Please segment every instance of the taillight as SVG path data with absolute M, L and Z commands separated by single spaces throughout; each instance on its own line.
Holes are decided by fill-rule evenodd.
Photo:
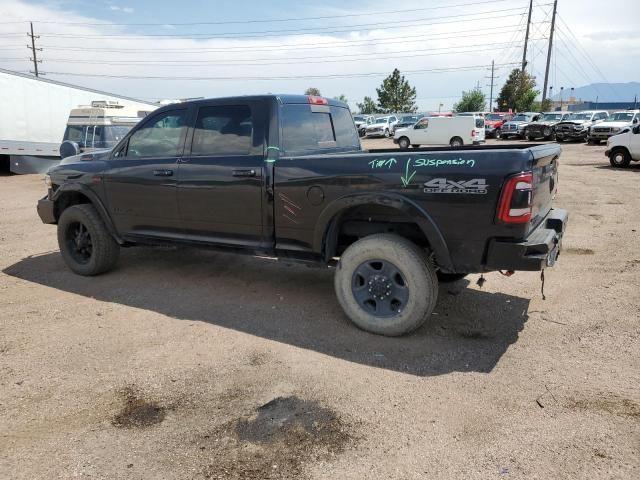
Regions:
M 527 172 L 508 178 L 503 188 L 500 200 L 498 214 L 498 218 L 502 223 L 517 224 L 528 223 L 531 218 L 532 208 L 533 176 L 531 172 Z
M 476 135 L 476 131 L 474 128 L 471 132 L 471 137 L 475 137 Z
M 308 100 L 309 104 L 316 105 L 329 105 L 329 103 L 327 99 L 319 96 L 308 96 Z

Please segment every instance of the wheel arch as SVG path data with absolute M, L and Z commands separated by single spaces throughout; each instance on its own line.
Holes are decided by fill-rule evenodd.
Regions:
M 335 255 L 339 230 L 342 221 L 347 213 L 358 207 L 375 206 L 388 207 L 397 211 L 409 218 L 419 229 L 426 239 L 439 267 L 446 271 L 454 271 L 449 251 L 441 232 L 432 218 L 424 209 L 409 199 L 401 195 L 389 193 L 380 193 L 378 194 L 354 194 L 345 196 L 331 202 L 322 212 L 318 218 L 314 232 L 313 250 L 321 254 L 326 261 Z
M 119 236 L 103 203 L 98 196 L 91 189 L 84 185 L 76 183 L 71 183 L 67 184 L 63 184 L 56 192 L 53 198 L 54 204 L 54 215 L 57 222 L 64 211 L 71 206 L 81 204 L 90 204 L 95 208 L 112 237 L 120 244 L 125 243 L 120 236 Z

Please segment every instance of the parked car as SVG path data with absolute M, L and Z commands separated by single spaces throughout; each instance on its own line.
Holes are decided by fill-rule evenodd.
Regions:
M 528 133 L 528 127 L 530 123 L 535 121 L 541 117 L 541 114 L 534 112 L 523 112 L 517 114 L 510 120 L 504 123 L 501 129 L 500 138 L 502 139 L 515 138 L 519 138 L 523 139 L 527 137 Z
M 611 116 L 599 124 L 590 128 L 587 137 L 588 144 L 599 144 L 601 140 L 606 140 L 611 136 L 620 132 L 627 126 L 638 124 L 640 121 L 640 110 L 629 110 L 625 111 L 614 112 Z
M 610 163 L 613 167 L 628 167 L 632 161 L 640 161 L 640 122 L 630 126 L 624 127 L 621 132 L 608 138 L 607 143 L 607 149 L 604 154 L 609 157 Z
M 555 139 L 555 126 L 569 116 L 569 113 L 565 112 L 557 112 L 546 112 L 537 120 L 529 124 L 527 128 L 527 139 L 531 141 L 538 139 L 551 140 Z
M 484 121 L 481 117 L 465 116 L 458 116 L 454 117 L 426 117 L 421 119 L 414 125 L 408 128 L 397 129 L 394 136 L 394 143 L 398 144 L 401 150 L 406 150 L 411 146 L 417 148 L 421 145 L 448 145 L 455 147 L 484 143 Z
M 401 116 L 398 122 L 394 126 L 393 132 L 395 135 L 395 131 L 401 128 L 407 128 L 412 126 L 419 120 L 425 116 L 421 114 L 415 114 L 413 115 L 407 115 Z
M 353 119 L 357 130 L 360 137 L 364 137 L 366 132 L 366 127 L 374 122 L 374 117 L 371 115 L 357 115 L 352 117 Z
M 557 184 L 559 145 L 547 145 L 498 148 L 477 146 L 473 150 L 442 148 L 422 149 L 419 155 L 386 149 L 363 151 L 347 105 L 337 100 L 297 95 L 263 95 L 192 101 L 162 107 L 145 118 L 111 150 L 68 157 L 45 175 L 49 193 L 38 202 L 38 214 L 44 223 L 57 225 L 59 248 L 64 262 L 75 273 L 89 277 L 112 270 L 118 261 L 120 247 L 161 243 L 189 245 L 335 267 L 334 285 L 337 299 L 348 317 L 362 329 L 382 335 L 400 335 L 416 329 L 431 316 L 438 296 L 438 280 L 457 280 L 472 272 L 539 270 L 555 265 L 568 219 L 567 211 L 551 208 Z
M 584 141 L 588 136 L 589 128 L 606 120 L 609 116 L 608 111 L 583 111 L 571 113 L 567 119 L 555 125 L 556 135 L 556 139 L 561 142 L 567 140 L 580 140 Z
M 499 138 L 503 124 L 513 118 L 513 114 L 504 112 L 496 112 L 492 113 L 488 113 L 485 117 L 485 137 L 488 138 L 492 137 L 495 138 Z
M 365 137 L 390 137 L 398 120 L 398 119 L 395 115 L 387 116 L 376 118 L 372 124 L 367 126 L 365 130 Z

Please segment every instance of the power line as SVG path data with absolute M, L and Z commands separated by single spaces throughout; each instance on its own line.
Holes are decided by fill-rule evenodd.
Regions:
M 156 23 L 123 23 L 101 22 L 96 23 L 80 22 L 64 22 L 41 20 L 35 23 L 66 25 L 93 26 L 186 26 L 209 25 L 243 24 L 266 23 L 274 23 L 295 21 L 318 20 L 372 16 L 408 13 L 414 13 L 420 11 L 427 11 L 440 9 L 482 5 L 486 4 L 512 2 L 512 0 L 486 0 L 482 1 L 450 5 L 449 4 L 438 6 L 387 11 L 323 16 L 303 17 L 272 19 L 227 20 L 223 21 L 207 22 L 198 22 L 172 23 L 168 22 Z M 16 21 L 0 22 L 0 25 L 5 24 L 11 24 L 28 23 L 28 20 L 18 20 Z
M 374 47 L 401 43 L 404 44 L 413 43 L 426 38 L 439 40 L 490 36 L 491 35 L 502 35 L 506 33 L 519 32 L 523 30 L 502 30 L 494 32 L 478 32 L 478 28 L 467 30 L 461 30 L 457 33 L 463 33 L 474 32 L 469 35 L 457 35 L 440 36 L 451 32 L 446 32 L 403 36 L 402 40 L 383 41 L 367 40 L 360 40 L 336 42 L 326 42 L 298 44 L 294 47 L 286 47 L 280 44 L 255 46 L 242 46 L 222 48 L 199 48 L 195 47 L 158 49 L 150 48 L 124 48 L 80 47 L 44 44 L 48 50 L 69 51 L 88 51 L 122 53 L 160 53 L 164 54 L 171 53 L 210 53 L 218 52 L 227 53 L 231 51 L 249 51 L 253 52 L 265 50 L 271 52 L 276 48 L 278 52 L 294 50 L 308 50 L 310 46 L 315 50 L 329 48 L 349 48 L 361 46 Z M 509 25 L 505 28 L 513 27 L 518 25 Z
M 335 27 L 318 27 L 306 29 L 296 29 L 274 30 L 247 32 L 202 33 L 182 34 L 101 34 L 93 35 L 50 33 L 41 33 L 47 37 L 85 39 L 99 38 L 122 39 L 130 40 L 136 38 L 170 38 L 193 39 L 207 39 L 224 38 L 230 36 L 237 38 L 258 38 L 274 36 L 291 36 L 308 35 L 314 33 L 320 34 L 353 32 L 362 27 L 376 27 L 363 29 L 370 29 L 381 30 L 423 26 L 465 22 L 475 22 L 479 20 L 490 20 L 515 16 L 519 14 L 493 15 L 489 14 L 519 10 L 522 8 L 512 8 L 481 12 L 482 15 L 491 15 L 487 17 L 478 17 L 478 13 L 473 13 L 435 17 L 427 17 L 413 20 L 409 22 L 381 22 L 351 25 L 348 29 L 334 30 L 327 30 Z M 424 23 L 429 20 L 441 20 L 443 19 L 456 19 L 448 21 Z M 462 17 L 474 17 L 469 19 L 459 19 Z M 0 36 L 7 36 L 13 34 L 0 34 Z
M 214 81 L 219 80 L 224 81 L 229 80 L 233 81 L 244 80 L 286 80 L 309 79 L 325 79 L 348 78 L 356 78 L 378 76 L 387 76 L 389 72 L 378 72 L 356 73 L 322 75 L 278 76 L 239 76 L 225 77 L 203 76 L 158 76 L 95 74 L 50 71 L 45 73 L 53 75 L 84 77 L 92 77 L 122 79 L 151 80 L 177 80 L 182 81 L 186 80 L 195 81 L 203 80 L 210 81 Z M 474 66 L 448 67 L 430 69 L 410 70 L 402 71 L 405 74 L 440 73 L 462 71 L 484 70 L 487 65 L 472 65 Z M 515 64 L 498 64 L 497 67 L 503 67 Z
M 456 51 L 464 46 L 435 48 L 429 53 L 416 54 L 414 50 L 407 50 L 392 52 L 385 52 L 381 54 L 355 54 L 328 56 L 318 60 L 318 56 L 294 57 L 287 57 L 286 60 L 295 60 L 282 62 L 259 58 L 238 60 L 232 63 L 226 62 L 221 63 L 208 60 L 181 60 L 148 60 L 112 61 L 105 59 L 88 60 L 80 59 L 58 58 L 52 57 L 47 59 L 52 62 L 56 61 L 61 63 L 80 64 L 91 64 L 117 66 L 136 66 L 155 67 L 178 66 L 261 66 L 284 65 L 348 62 L 358 61 L 424 57 L 428 56 L 451 55 L 489 51 L 494 48 L 485 48 L 494 45 L 504 45 L 502 43 L 486 44 L 479 48 Z M 0 57 L 0 60 L 18 60 L 21 58 L 12 58 Z M 397 54 L 409 53 L 409 55 L 397 55 Z M 433 54 L 433 50 L 440 51 Z M 368 58 L 358 58 L 363 56 Z M 331 60 L 337 58 L 341 60 Z

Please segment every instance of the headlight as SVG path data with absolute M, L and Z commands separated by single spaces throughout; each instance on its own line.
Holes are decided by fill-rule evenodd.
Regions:
M 619 132 L 620 130 L 620 128 L 616 127 L 614 129 L 613 127 L 613 132 Z
M 45 174 L 44 176 L 44 180 L 45 184 L 48 188 L 52 188 L 52 183 L 51 178 L 49 174 Z

